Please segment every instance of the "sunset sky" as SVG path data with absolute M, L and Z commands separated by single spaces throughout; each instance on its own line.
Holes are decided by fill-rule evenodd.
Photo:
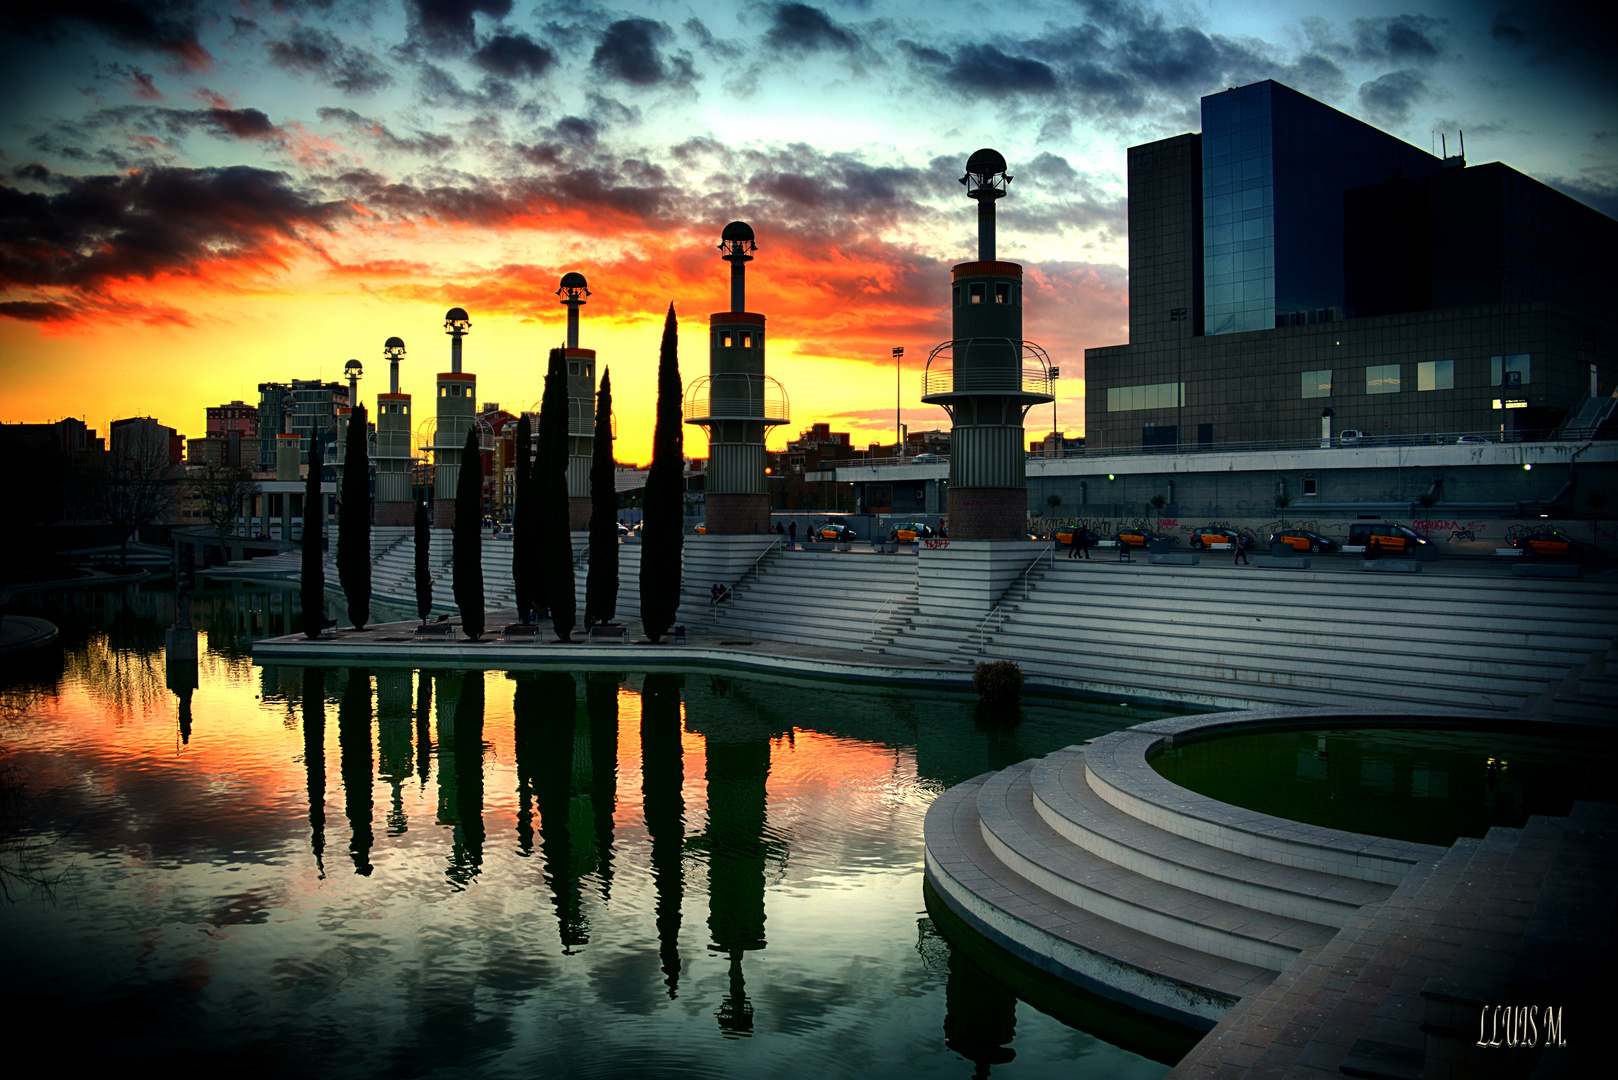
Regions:
M 707 371 L 706 316 L 728 306 L 727 269 L 715 247 L 725 222 L 746 219 L 759 235 L 747 306 L 769 316 L 769 369 L 791 396 L 793 422 L 771 434 L 772 449 L 817 420 L 854 433 L 856 443 L 893 438 L 894 346 L 905 345 L 904 418 L 914 429 L 948 424 L 942 410 L 919 403 L 920 371 L 930 347 L 948 336 L 949 265 L 973 257 L 974 212 L 956 179 L 972 149 L 999 148 L 1016 178 L 1001 208 L 1000 256 L 1024 263 L 1029 282 L 1026 331 L 1063 369 L 1058 424 L 1082 434 L 1083 348 L 1126 341 L 1125 148 L 1199 127 L 1201 95 L 1272 77 L 1427 149 L 1464 128 L 1470 162 L 1503 161 L 1612 215 L 1618 208 L 1618 86 L 1609 21 L 1583 25 L 1574 4 L 1399 3 L 1079 0 L 914 5 L 878 0 L 821 3 L 554 3 L 514 0 L 61 0 L 0 14 L 0 420 L 40 422 L 74 415 L 103 431 L 115 416 L 153 415 L 190 436 L 202 435 L 206 405 L 257 398 L 258 382 L 337 377 L 351 356 L 365 362 L 364 401 L 387 388 L 381 343 L 392 334 L 408 343 L 402 387 L 430 410 L 433 373 L 449 368 L 444 309 L 463 305 L 474 320 L 465 355 L 482 400 L 522 409 L 538 400 L 545 353 L 564 336 L 557 278 L 578 269 L 592 284 L 580 338 L 614 374 L 620 461 L 645 461 L 650 451 L 656 347 L 668 303 L 680 317 L 685 381 Z M 1028 418 L 1031 437 L 1050 429 L 1044 407 Z

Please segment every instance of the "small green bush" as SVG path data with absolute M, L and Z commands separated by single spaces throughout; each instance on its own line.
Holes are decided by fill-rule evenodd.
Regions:
M 983 706 L 993 708 L 1013 708 L 1017 706 L 1024 677 L 1018 665 L 1011 661 L 980 662 L 975 671 L 973 685 Z

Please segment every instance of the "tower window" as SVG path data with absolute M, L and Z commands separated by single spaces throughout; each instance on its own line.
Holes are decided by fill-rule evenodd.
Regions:
M 959 285 L 955 285 L 952 290 L 953 296 L 953 305 L 957 307 L 961 306 L 961 289 Z
M 721 339 L 721 347 L 726 348 L 732 347 L 733 341 L 732 336 L 729 332 L 725 332 L 720 335 Z
M 751 348 L 753 343 L 752 340 L 752 334 L 749 332 L 743 332 L 741 335 L 741 346 L 744 348 Z
M 983 304 L 985 297 L 985 286 L 980 283 L 976 283 L 969 286 L 969 304 Z
M 1011 285 L 1008 283 L 997 283 L 995 286 L 995 304 L 1009 304 L 1011 295 Z

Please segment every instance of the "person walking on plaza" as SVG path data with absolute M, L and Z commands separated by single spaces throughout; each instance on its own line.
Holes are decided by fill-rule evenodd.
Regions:
M 1075 526 L 1071 531 L 1068 544 L 1068 559 L 1074 559 L 1078 557 L 1082 542 L 1082 529 Z
M 1238 532 L 1233 537 L 1232 542 L 1235 552 L 1233 565 L 1247 565 L 1248 561 L 1246 549 L 1243 543 L 1243 536 Z
M 789 523 L 788 530 L 788 550 L 795 550 L 797 538 L 797 525 L 795 520 Z

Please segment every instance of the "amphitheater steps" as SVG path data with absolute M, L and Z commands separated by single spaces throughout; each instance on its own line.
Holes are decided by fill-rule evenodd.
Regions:
M 1203 828 L 1208 842 L 1150 821 L 1144 809 L 1107 800 L 1100 774 L 1094 787 L 1085 748 L 1073 747 L 951 788 L 929 810 L 926 827 L 927 867 L 932 887 L 954 911 L 985 936 L 1081 986 L 1192 1028 L 1206 1030 L 1237 1001 L 1258 994 L 1284 969 L 1319 952 L 1368 905 L 1381 905 L 1394 890 L 1393 882 L 1370 880 L 1349 861 L 1350 874 L 1298 864 L 1331 862 L 1337 853 L 1323 850 L 1311 858 L 1304 842 L 1236 851 Z M 1392 845 L 1387 850 L 1402 857 L 1412 845 Z M 1321 832 L 1330 841 L 1346 835 Z

